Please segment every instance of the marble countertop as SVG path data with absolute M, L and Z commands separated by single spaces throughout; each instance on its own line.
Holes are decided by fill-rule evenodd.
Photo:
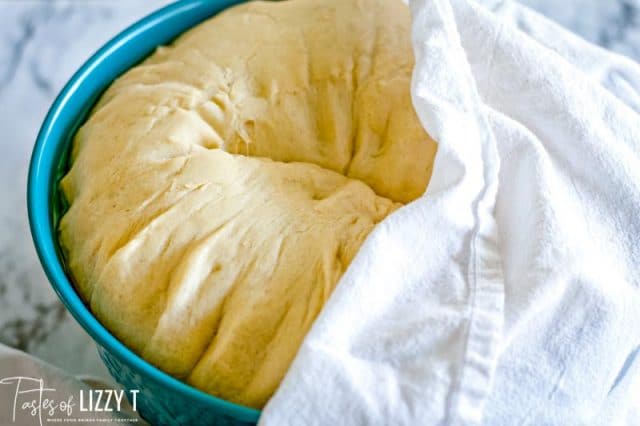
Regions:
M 95 346 L 65 310 L 51 289 L 42 271 L 30 238 L 25 200 L 28 162 L 37 131 L 54 97 L 74 71 L 104 42 L 132 22 L 170 1 L 164 0 L 136 0 L 117 2 L 103 0 L 81 1 L 0 1 L 0 127 L 2 134 L 0 141 L 0 269 L 0 342 L 34 354 L 70 372 L 106 376 L 104 368 L 96 360 Z M 522 0 L 527 4 L 589 40 L 640 61 L 640 0 Z

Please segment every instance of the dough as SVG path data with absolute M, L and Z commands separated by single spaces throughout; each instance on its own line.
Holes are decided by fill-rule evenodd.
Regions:
M 163 370 L 207 392 L 241 404 L 261 408 L 277 388 L 307 331 L 372 228 L 401 205 L 423 194 L 429 179 L 436 145 L 423 130 L 412 107 L 409 88 L 413 64 L 408 7 L 400 0 L 294 0 L 279 2 L 254 2 L 233 7 L 185 33 L 169 47 L 161 47 L 141 64 L 124 74 L 106 91 L 74 139 L 70 169 L 60 186 L 70 206 L 60 223 L 59 236 L 68 267 L 80 294 L 100 321 L 130 348 Z

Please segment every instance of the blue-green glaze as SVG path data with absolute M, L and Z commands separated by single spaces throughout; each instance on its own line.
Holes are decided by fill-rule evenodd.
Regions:
M 247 425 L 256 423 L 261 413 L 257 410 L 231 403 L 202 392 L 168 375 L 142 359 L 115 338 L 92 314 L 76 292 L 65 271 L 57 239 L 57 222 L 65 207 L 64 202 L 58 191 L 58 179 L 66 172 L 68 151 L 75 132 L 101 94 L 113 80 L 147 56 L 159 45 L 167 44 L 184 31 L 222 10 L 243 0 L 183 0 L 172 4 L 146 17 L 129 27 L 103 46 L 76 72 L 57 97 L 47 115 L 38 135 L 31 158 L 27 192 L 28 209 L 31 232 L 37 252 L 45 272 L 54 289 L 68 310 L 97 343 L 100 355 L 115 379 L 127 389 L 139 389 L 137 404 L 140 414 L 152 424 L 167 425 Z

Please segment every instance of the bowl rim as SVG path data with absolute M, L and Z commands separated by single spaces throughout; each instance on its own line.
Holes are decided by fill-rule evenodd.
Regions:
M 67 129 L 76 118 L 68 118 L 73 113 L 68 111 L 71 104 L 93 105 L 104 88 L 98 92 L 85 93 L 81 84 L 91 76 L 99 65 L 120 49 L 131 49 L 131 44 L 155 26 L 188 13 L 194 14 L 201 10 L 214 12 L 206 13 L 195 19 L 200 22 L 242 0 L 181 0 L 163 7 L 133 23 L 99 48 L 71 77 L 57 96 L 49 110 L 37 135 L 28 170 L 27 195 L 28 218 L 32 237 L 39 260 L 51 285 L 66 308 L 94 341 L 142 376 L 186 397 L 194 399 L 238 420 L 255 423 L 261 414 L 260 410 L 227 401 L 199 390 L 173 377 L 144 360 L 112 335 L 93 315 L 81 299 L 64 270 L 63 262 L 57 249 L 57 243 L 54 239 L 54 210 L 52 205 L 55 194 L 55 176 L 61 157 L 70 144 L 67 137 L 76 131 Z M 147 56 L 142 54 L 135 62 Z M 65 128 L 59 131 L 61 121 Z M 166 43 L 158 42 L 155 47 Z M 62 133 L 56 137 L 56 130 Z

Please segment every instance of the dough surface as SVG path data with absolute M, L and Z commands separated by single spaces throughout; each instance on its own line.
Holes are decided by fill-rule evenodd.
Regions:
M 391 212 L 425 192 L 437 146 L 421 127 L 410 101 L 410 81 L 413 64 L 409 9 L 399 0 L 292 0 L 280 2 L 253 2 L 230 8 L 180 36 L 171 46 L 163 47 L 112 83 L 74 139 L 70 169 L 60 186 L 70 206 L 59 225 L 59 240 L 75 285 L 98 319 L 130 348 L 161 369 L 209 393 L 245 405 L 261 408 L 279 385 L 302 340 L 369 232 Z

